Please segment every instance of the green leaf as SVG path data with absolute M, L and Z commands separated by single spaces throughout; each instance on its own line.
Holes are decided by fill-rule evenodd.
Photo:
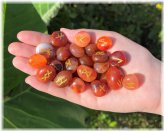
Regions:
M 85 119 L 88 115 L 88 114 L 83 108 L 79 106 L 55 97 L 39 92 L 36 93 L 36 91 L 27 89 L 19 95 L 16 96 L 9 100 L 5 102 L 4 109 L 4 128 L 55 128 L 80 128 L 85 127 Z
M 13 4 L 9 3 L 11 4 L 6 4 L 5 20 L 4 27 L 4 88 L 4 94 L 6 95 L 14 88 L 20 83 L 23 81 L 26 75 L 20 71 L 19 71 L 13 67 L 12 62 L 13 57 L 12 55 L 8 53 L 8 45 L 12 42 L 18 41 L 16 37 L 17 33 L 22 30 L 32 30 L 36 31 L 45 32 L 46 31 L 46 27 L 44 23 L 33 6 L 32 4 Z
M 62 6 L 64 4 L 58 3 L 33 3 L 34 6 L 37 11 L 45 23 L 48 25 L 51 18 L 55 17 Z

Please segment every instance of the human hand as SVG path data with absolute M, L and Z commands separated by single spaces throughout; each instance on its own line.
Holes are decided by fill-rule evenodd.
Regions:
M 131 112 L 148 112 L 153 113 L 160 114 L 160 105 L 161 93 L 160 82 L 161 62 L 151 55 L 151 54 L 148 50 L 136 43 L 118 33 L 110 31 L 94 30 L 84 29 L 72 30 L 61 28 L 61 31 L 65 33 L 69 41 L 73 43 L 73 38 L 76 33 L 82 30 L 86 31 L 90 33 L 92 38 L 92 43 L 94 43 L 99 37 L 104 36 L 109 36 L 114 39 L 114 46 L 108 51 L 112 53 L 112 52 L 116 51 L 121 50 L 129 53 L 129 64 L 122 66 L 123 70 L 128 74 L 135 73 L 139 73 L 144 75 L 143 82 L 139 89 L 133 90 L 129 90 L 122 88 L 116 91 L 112 90 L 106 95 L 102 97 L 98 97 L 94 96 L 89 88 L 84 92 L 80 94 L 75 93 L 68 87 L 62 88 L 58 88 L 54 86 L 53 82 L 47 83 L 42 83 L 37 80 L 35 76 L 37 70 L 33 68 L 28 64 L 28 59 L 31 55 L 35 53 L 35 46 L 38 44 L 43 42 L 50 43 L 50 36 L 42 33 L 31 31 L 22 31 L 18 33 L 17 37 L 22 42 L 14 42 L 10 44 L 8 49 L 11 54 L 15 55 L 15 58 L 13 60 L 13 65 L 20 70 L 30 75 L 25 80 L 26 83 L 30 85 L 34 88 L 38 90 L 52 95 L 58 97 L 65 99 L 72 102 L 92 109 L 116 112 L 124 112 L 122 113 Z

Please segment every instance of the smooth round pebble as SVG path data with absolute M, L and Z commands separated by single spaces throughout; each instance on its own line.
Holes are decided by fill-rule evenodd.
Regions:
M 108 70 L 109 66 L 109 62 L 108 61 L 104 63 L 94 63 L 94 68 L 97 73 L 104 73 Z
M 85 55 L 81 57 L 80 58 L 79 60 L 81 65 L 92 66 L 93 66 L 93 61 L 89 56 Z
M 45 58 L 51 58 L 55 56 L 55 52 L 54 48 L 51 44 L 45 43 L 41 43 L 37 45 L 36 48 L 36 54 L 41 54 L 45 56 L 47 57 Z
M 77 69 L 78 76 L 83 80 L 87 82 L 91 82 L 96 79 L 97 75 L 96 71 L 92 68 L 88 66 L 82 65 L 80 65 Z
M 73 80 L 71 86 L 70 86 L 73 91 L 77 93 L 81 93 L 85 91 L 87 88 L 84 81 L 81 79 L 77 77 L 73 78 Z
M 75 44 L 71 44 L 69 48 L 71 53 L 72 53 L 72 55 L 78 58 L 83 56 L 85 52 L 84 53 L 84 48 L 80 47 Z
M 57 59 L 61 61 L 65 61 L 67 59 L 71 56 L 71 54 L 68 48 L 69 47 L 59 47 L 57 50 L 56 56 L 57 54 Z
M 98 52 L 98 49 L 96 45 L 97 44 L 90 44 L 85 47 L 85 51 L 88 56 L 92 56 L 97 50 Z
M 52 33 L 50 39 L 51 37 L 51 42 L 53 46 L 62 47 L 60 46 L 65 46 L 67 44 L 68 40 L 66 36 L 63 32 L 59 31 L 56 31 Z
M 89 33 L 85 31 L 82 31 L 78 32 L 76 35 L 75 33 L 74 42 L 75 44 L 80 47 L 85 47 L 90 43 L 91 39 L 91 37 Z
M 135 89 L 139 87 L 139 80 L 137 76 L 138 75 L 132 74 L 129 74 L 125 75 L 125 76 L 122 83 L 123 83 L 123 87 L 125 87 L 127 89 L 131 90 Z
M 56 76 L 54 80 L 54 83 L 57 87 L 62 88 L 67 86 L 71 83 L 72 79 L 72 73 L 69 71 L 64 71 L 66 70 L 59 72 Z
M 100 97 L 106 95 L 109 90 L 108 85 L 103 81 L 97 80 L 93 80 L 95 81 L 91 82 L 91 89 L 94 95 Z
M 124 77 L 124 73 L 121 68 L 114 67 L 110 67 L 106 73 L 106 79 L 108 83 L 108 85 L 111 89 L 116 90 L 121 88 L 122 86 L 122 82 Z
M 68 70 L 74 72 L 75 72 L 78 66 L 78 60 L 76 58 L 72 57 L 73 58 L 70 58 L 65 61 L 65 66 L 67 71 Z
M 44 67 L 37 70 L 37 72 L 36 76 L 38 80 L 45 83 L 48 82 L 52 81 L 54 79 L 56 75 L 56 70 L 51 66 L 48 65 Z
M 58 60 L 53 60 L 50 64 L 51 66 L 55 68 L 57 72 L 59 72 L 63 70 L 64 68 L 62 63 Z
M 92 55 L 92 60 L 95 62 L 101 62 L 99 63 L 106 62 L 107 61 L 109 57 L 108 56 L 107 52 L 102 51 L 98 51 Z
M 34 68 L 41 68 L 45 66 L 46 66 L 47 62 L 48 62 L 45 56 L 40 54 L 36 54 L 32 55 L 29 59 L 28 62 L 30 65 L 31 66 Z

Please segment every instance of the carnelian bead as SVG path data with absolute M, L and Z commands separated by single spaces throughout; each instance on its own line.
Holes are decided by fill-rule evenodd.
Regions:
M 55 68 L 57 72 L 59 72 L 64 69 L 63 65 L 60 61 L 56 60 L 53 60 L 50 64 L 51 66 Z
M 104 36 L 100 37 L 97 41 L 97 48 L 100 50 L 105 51 L 112 47 L 112 39 L 111 38 L 106 36 Z
M 36 75 L 38 80 L 42 82 L 46 82 L 44 83 L 51 81 L 55 78 L 56 74 L 56 70 L 51 66 L 45 66 L 45 67 L 38 69 L 37 74 L 38 75 Z
M 98 50 L 96 44 L 90 44 L 85 47 L 85 51 L 88 56 L 91 56 Z
M 47 61 L 46 57 L 40 54 L 36 54 L 32 55 L 29 59 L 29 61 L 28 61 L 30 65 L 34 68 L 40 68 L 46 66 L 47 62 Z
M 125 87 L 127 89 L 131 90 L 135 89 L 139 87 L 139 81 L 138 77 L 134 74 L 128 74 L 127 76 L 126 74 L 123 80 L 123 87 Z
M 93 66 L 93 62 L 91 58 L 89 56 L 85 55 L 81 57 L 80 58 L 79 60 L 81 65 L 92 66 Z
M 87 82 L 90 82 L 96 79 L 97 75 L 96 71 L 92 68 L 84 65 L 80 65 L 77 69 L 78 76 L 83 80 Z
M 106 62 L 108 59 L 108 54 L 106 52 L 102 51 L 98 51 L 92 55 L 92 60 L 95 62 L 101 62 L 99 63 L 103 62 Z
M 40 54 L 44 55 L 47 59 L 53 58 L 55 55 L 55 50 L 53 46 L 52 45 L 52 44 L 45 43 L 41 43 L 39 44 L 38 44 L 35 50 L 36 50 L 36 54 Z
M 70 87 L 71 87 L 72 90 L 77 93 L 81 93 L 85 91 L 87 88 L 84 82 L 84 81 L 77 77 L 72 79 L 74 80 L 73 81 Z
M 106 95 L 109 90 L 109 88 L 106 83 L 107 82 L 97 80 L 94 80 L 91 84 L 91 89 L 95 96 L 96 96 L 100 97 L 105 95 L 105 93 Z
M 84 31 L 81 31 L 76 34 L 75 35 L 75 39 L 74 43 L 80 47 L 86 47 L 90 42 L 91 38 L 90 34 Z
M 67 70 L 72 71 L 73 74 L 76 70 L 78 66 L 78 60 L 76 58 L 72 57 L 72 58 L 67 59 L 65 63 L 65 66 Z
M 119 89 L 122 87 L 122 81 L 124 77 L 124 73 L 120 68 L 114 67 L 110 67 L 106 73 L 106 79 L 108 83 L 108 86 L 112 89 L 114 90 Z
M 65 61 L 66 59 L 70 57 L 71 54 L 68 48 L 69 47 L 62 47 L 58 48 L 56 53 L 57 57 L 57 59 L 61 61 Z
M 66 70 L 59 72 L 56 76 L 54 80 L 54 83 L 57 87 L 62 88 L 67 86 L 71 83 L 72 79 L 72 73 L 69 71 L 64 71 Z
M 66 36 L 63 32 L 59 31 L 56 31 L 52 33 L 50 39 L 51 37 L 51 41 L 52 45 L 57 46 L 65 46 L 66 45 L 68 41 Z
M 106 63 L 94 63 L 94 68 L 97 73 L 104 73 L 108 70 L 109 66 L 109 62 L 104 62 Z
M 109 62 L 111 66 L 123 66 L 125 63 L 126 65 L 127 59 L 125 55 L 122 51 L 116 51 L 114 52 L 110 55 L 110 57 Z
M 83 48 L 78 46 L 75 44 L 71 44 L 69 48 L 71 53 L 72 53 L 73 56 L 78 57 L 82 57 L 84 54 L 85 53 Z

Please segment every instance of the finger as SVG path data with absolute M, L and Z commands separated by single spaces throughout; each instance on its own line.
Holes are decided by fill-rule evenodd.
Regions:
M 32 31 L 20 31 L 17 35 L 17 37 L 21 42 L 29 44 L 35 46 L 39 44 L 40 43 L 50 43 L 50 36 L 46 34 L 38 32 Z
M 35 76 L 31 76 L 27 77 L 25 81 L 26 81 L 26 83 L 30 85 L 34 88 L 38 90 L 52 95 L 69 101 L 80 105 L 94 109 L 96 109 L 96 99 L 97 99 L 92 93 L 90 89 L 87 89 L 85 92 L 78 94 L 74 92 L 73 91 L 70 87 L 59 88 L 54 85 L 53 82 L 47 83 L 42 83 L 37 80 Z
M 13 60 L 13 65 L 18 69 L 25 73 L 29 74 L 30 75 L 35 75 L 36 73 L 36 69 L 32 68 L 28 63 L 28 59 L 26 58 L 17 56 L 17 58 L 16 56 Z
M 30 45 L 25 44 L 20 42 L 14 42 L 10 44 L 8 48 L 8 51 L 12 54 L 16 56 L 29 57 L 33 54 L 35 53 L 35 47 Z

